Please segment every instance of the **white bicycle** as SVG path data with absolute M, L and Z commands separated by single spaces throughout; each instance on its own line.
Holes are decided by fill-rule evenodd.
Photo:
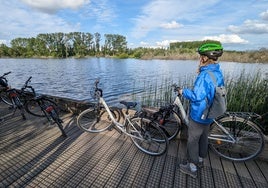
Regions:
M 256 157 L 261 153 L 264 148 L 264 139 L 263 134 L 257 123 L 253 120 L 259 117 L 255 113 L 231 112 L 226 112 L 224 115 L 214 119 L 210 126 L 209 141 L 209 145 L 212 150 L 218 155 L 228 160 L 239 162 L 240 161 L 246 161 L 252 159 Z M 160 117 L 161 122 L 170 122 L 165 125 L 165 123 L 161 126 L 168 131 L 164 131 L 170 139 L 174 138 L 178 131 L 179 130 L 183 129 L 183 127 L 187 127 L 188 119 L 187 114 L 183 106 L 183 104 L 179 95 L 177 95 L 174 102 L 161 108 L 153 113 L 150 111 L 148 112 L 147 108 L 143 108 L 141 111 L 147 113 L 145 114 L 150 114 L 151 117 L 145 116 L 155 122 L 156 117 Z M 174 83 L 172 86 L 174 90 L 173 91 L 177 93 L 179 88 Z
M 92 107 L 83 111 L 79 115 L 77 119 L 77 125 L 84 131 L 94 133 L 110 130 L 114 127 L 118 131 L 130 137 L 133 142 L 139 149 L 147 154 L 156 156 L 163 154 L 167 150 L 168 144 L 168 140 L 166 136 L 156 123 L 146 118 L 136 117 L 132 117 L 129 113 L 129 109 L 135 107 L 137 103 L 131 102 L 121 101 L 120 103 L 126 106 L 126 111 L 117 108 L 109 107 L 106 103 L 103 97 L 103 91 L 98 86 L 100 80 L 96 80 L 95 83 L 93 93 L 93 97 L 97 99 L 97 103 Z M 124 122 L 120 124 L 120 117 L 123 115 Z

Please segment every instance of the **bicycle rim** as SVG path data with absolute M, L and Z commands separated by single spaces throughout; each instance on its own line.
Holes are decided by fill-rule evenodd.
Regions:
M 62 123 L 61 124 L 62 121 L 59 117 L 56 111 L 54 109 L 50 114 L 52 118 L 56 123 L 58 126 L 58 127 L 60 130 L 62 134 L 62 136 L 67 137 L 67 135 L 65 131 L 64 130 Z
M 42 99 L 38 102 L 40 102 L 40 105 L 39 105 L 37 100 L 33 99 L 32 99 L 28 101 L 27 101 L 25 105 L 25 107 L 26 111 L 32 115 L 39 117 L 44 117 L 46 116 L 44 112 L 41 107 L 42 106 L 49 106 L 51 105 L 55 107 L 58 105 L 53 101 L 49 99 Z
M 210 147 L 215 153 L 224 158 L 229 160 L 238 162 L 241 161 L 246 161 L 254 158 L 260 154 L 264 147 L 264 140 L 263 135 L 258 127 L 252 122 L 240 117 L 226 116 L 228 117 L 222 117 L 216 121 L 221 124 L 232 136 L 235 140 L 234 144 L 230 142 L 231 140 L 214 122 L 211 127 L 210 136 L 213 136 L 218 139 L 214 140 L 210 139 Z
M 148 119 L 144 118 L 135 118 L 131 119 L 131 125 L 129 125 L 129 133 L 132 135 L 131 138 L 133 142 L 139 149 L 147 154 L 155 156 L 158 155 L 162 155 L 167 150 L 168 144 L 168 140 L 164 132 L 154 122 Z
M 113 124 L 111 119 L 108 113 L 105 109 L 106 108 L 101 108 L 100 110 L 93 108 L 89 108 L 81 113 L 78 117 L 77 120 L 77 125 L 83 130 L 87 132 L 97 133 L 100 132 L 104 131 L 110 128 Z M 110 109 L 117 122 L 119 120 L 120 116 L 120 115 L 111 108 Z
M 177 135 L 181 128 L 181 121 L 179 117 L 176 112 L 172 111 L 169 116 L 165 118 L 163 124 L 162 122 L 158 122 L 160 126 L 160 127 L 162 130 L 166 135 L 168 139 L 169 140 L 173 139 Z
M 14 102 L 19 110 L 20 110 L 22 118 L 25 120 L 26 120 L 25 111 L 24 112 L 24 107 L 21 102 L 19 98 L 17 97 L 16 97 L 12 100 L 14 100 Z
M 6 104 L 10 106 L 12 106 L 12 103 L 10 99 L 6 94 L 7 93 L 2 92 L 0 95 L 0 99 Z

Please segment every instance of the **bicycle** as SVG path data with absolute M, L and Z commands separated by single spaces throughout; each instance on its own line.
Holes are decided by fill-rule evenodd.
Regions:
M 17 109 L 19 109 L 22 117 L 25 121 L 26 119 L 26 118 L 23 104 L 20 99 L 19 97 L 19 93 L 15 88 L 11 88 L 9 85 L 1 90 L 1 94 L 0 97 L 2 101 L 11 107 L 12 110 L 13 108 L 13 113 L 10 115 L 8 115 L 1 118 L 4 119 L 8 117 L 13 116 L 16 112 Z M 4 73 L 3 76 L 0 77 L 6 84 L 6 86 L 8 82 L 5 76 L 6 76 L 12 72 L 6 72 L 8 73 Z
M 246 161 L 252 159 L 256 157 L 263 151 L 264 147 L 264 141 L 263 130 L 260 129 L 260 125 L 256 121 L 260 116 L 254 113 L 248 114 L 250 113 L 226 112 L 225 114 L 213 120 L 214 121 L 210 124 L 209 143 L 211 150 L 221 157 L 228 160 L 238 162 Z M 183 126 L 187 127 L 188 122 L 188 118 L 182 102 L 181 96 L 178 94 L 175 99 L 173 103 L 166 106 L 162 112 L 158 111 L 157 113 L 172 113 L 176 117 L 177 123 Z M 173 91 L 177 93 L 179 88 L 175 83 L 170 87 L 174 87 Z M 166 117 L 163 114 L 162 117 Z M 146 108 L 142 110 L 146 110 Z
M 1 90 L 0 88 L 0 97 L 1 101 L 2 101 L 6 104 L 10 106 L 12 106 L 13 105 L 11 100 L 10 99 L 6 91 L 11 87 L 7 86 L 7 87 L 0 86 Z M 0 79 L 6 84 L 4 85 L 8 85 L 8 81 L 6 77 L 6 76 L 11 73 L 11 71 L 6 73 L 4 73 L 1 77 L 0 75 Z
M 135 116 L 140 117 L 145 117 L 156 123 L 157 123 L 160 128 L 166 135 L 169 141 L 170 140 L 171 140 L 177 136 L 180 130 L 182 130 L 182 124 L 181 119 L 177 113 L 174 108 L 174 105 L 170 104 L 169 105 L 157 107 L 154 107 L 142 106 L 141 110 L 136 112 L 135 115 Z
M 21 89 L 20 96 L 25 101 L 24 106 L 26 111 L 32 115 L 34 116 L 41 117 L 46 117 L 49 123 L 52 124 L 56 123 L 62 134 L 62 136 L 67 137 L 67 135 L 64 130 L 62 124 L 63 122 L 59 116 L 59 110 L 56 103 L 52 100 L 43 95 L 37 95 L 34 88 L 28 84 L 31 82 L 32 77 L 30 76 L 27 80 L 24 85 Z
M 118 111 L 108 106 L 103 97 L 103 91 L 98 86 L 100 80 L 96 80 L 94 86 L 93 93 L 93 98 L 97 99 L 97 103 L 92 107 L 80 113 L 77 119 L 77 124 L 82 130 L 87 132 L 96 133 L 100 132 L 114 128 L 120 133 L 130 137 L 135 146 L 143 152 L 147 154 L 155 156 L 163 154 L 167 149 L 168 145 L 168 141 L 165 135 L 161 129 L 153 122 L 146 118 L 135 117 L 131 117 L 129 110 L 135 107 L 138 103 L 132 102 L 121 101 L 120 103 L 126 107 L 126 111 L 122 110 Z M 123 123 L 119 123 L 120 116 L 123 116 Z

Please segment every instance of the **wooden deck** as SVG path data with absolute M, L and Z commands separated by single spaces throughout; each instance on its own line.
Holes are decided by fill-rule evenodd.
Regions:
M 199 172 L 197 180 L 183 174 L 179 170 L 178 165 L 184 157 L 185 140 L 176 139 L 171 142 L 167 153 L 161 156 L 155 157 L 145 154 L 138 150 L 132 143 L 129 138 L 125 137 L 114 130 L 99 134 L 87 133 L 82 132 L 76 125 L 76 117 L 71 113 L 66 113 L 62 114 L 65 129 L 68 135 L 67 139 L 62 137 L 58 128 L 54 125 L 48 125 L 45 118 L 39 118 L 26 114 L 28 120 L 23 120 L 17 112 L 15 116 L 11 117 L 0 124 L 0 187 L 99 187 L 139 187 L 202 187 L 206 188 L 213 187 L 232 187 L 239 188 L 268 187 L 268 161 L 258 159 L 242 163 L 235 163 L 221 159 L 210 151 L 205 161 L 205 167 Z M 0 112 L 1 116 L 9 112 L 7 107 L 0 101 Z

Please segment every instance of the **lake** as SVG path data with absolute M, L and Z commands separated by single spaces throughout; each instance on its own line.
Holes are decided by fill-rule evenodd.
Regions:
M 145 92 L 147 86 L 169 84 L 176 82 L 185 83 L 195 79 L 198 60 L 194 61 L 178 60 L 148 60 L 126 59 L 100 58 L 87 58 L 83 59 L 0 59 L 0 75 L 11 70 L 12 73 L 7 76 L 10 86 L 20 89 L 29 76 L 33 77 L 31 83 L 38 93 L 46 94 L 80 100 L 91 100 L 90 91 L 96 78 L 100 78 L 101 85 L 104 92 L 104 97 L 109 104 L 113 104 L 122 99 L 131 100 L 133 94 L 137 95 Z M 243 71 L 246 73 L 253 74 L 259 71 L 262 75 L 267 77 L 268 73 L 268 64 L 259 64 L 228 62 L 220 62 L 221 67 L 225 75 L 233 77 L 237 76 Z

